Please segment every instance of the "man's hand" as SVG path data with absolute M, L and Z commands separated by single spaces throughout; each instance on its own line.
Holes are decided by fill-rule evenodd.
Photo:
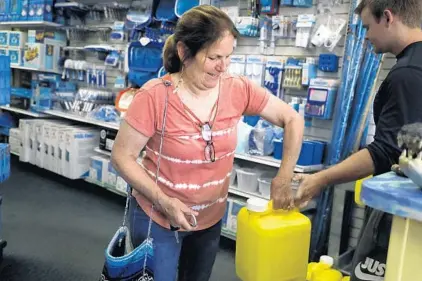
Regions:
M 277 176 L 272 180 L 271 185 L 271 199 L 273 202 L 273 206 L 274 210 L 279 209 L 291 210 L 294 206 L 294 200 L 291 187 L 291 178 L 282 176 Z
M 309 175 L 305 174 L 297 174 L 293 177 L 293 181 L 299 181 L 300 183 L 298 190 L 294 199 L 294 205 L 299 208 L 304 208 L 308 204 L 310 200 L 316 196 L 322 191 L 325 186 L 318 174 L 313 174 Z

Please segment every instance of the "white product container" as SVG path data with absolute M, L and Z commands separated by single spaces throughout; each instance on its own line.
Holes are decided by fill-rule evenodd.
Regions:
M 234 164 L 233 167 L 230 177 L 230 181 L 229 183 L 231 187 L 235 187 L 236 186 L 236 182 L 237 176 L 236 170 L 240 168 L 240 166 L 236 164 Z
M 258 189 L 262 196 L 269 197 L 270 197 L 271 185 L 272 179 L 277 175 L 274 173 L 263 173 L 258 179 L 259 186 Z M 295 182 L 292 182 L 291 184 L 292 194 L 294 197 L 296 193 L 299 186 L 299 184 Z
M 257 192 L 258 188 L 258 179 L 262 172 L 257 169 L 245 168 L 238 168 L 236 170 L 238 186 L 239 189 L 242 190 L 249 192 Z
M 258 186 L 259 192 L 260 192 L 262 196 L 270 198 L 271 184 L 272 178 L 268 177 L 260 177 L 259 179 L 258 177 L 259 188 Z
M 269 198 L 270 197 L 271 185 L 272 179 L 276 176 L 276 172 L 264 172 L 266 173 L 262 173 L 260 177 L 258 178 L 259 188 L 258 188 L 260 193 L 264 196 Z

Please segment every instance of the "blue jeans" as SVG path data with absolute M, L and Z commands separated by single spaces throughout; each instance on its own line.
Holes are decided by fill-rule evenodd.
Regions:
M 189 232 L 179 232 L 179 243 L 177 243 L 174 232 L 162 227 L 154 222 L 152 223 L 151 234 L 154 245 L 154 281 L 175 281 L 177 276 L 177 281 L 208 281 L 210 277 L 217 253 L 219 249 L 219 244 L 221 232 L 221 221 L 215 225 L 204 230 Z M 132 197 L 130 202 L 129 215 L 129 221 L 132 239 L 133 243 L 135 247 L 141 244 L 147 236 L 149 217 L 138 205 L 134 197 Z

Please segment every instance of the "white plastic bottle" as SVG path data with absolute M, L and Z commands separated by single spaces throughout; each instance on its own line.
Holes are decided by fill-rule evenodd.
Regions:
M 301 103 L 299 105 L 298 111 L 300 115 L 304 118 L 305 116 L 305 108 L 307 101 L 307 99 L 303 98 L 301 101 Z
M 289 104 L 291 106 L 298 112 L 299 112 L 299 98 L 297 97 L 292 97 L 292 98 Z

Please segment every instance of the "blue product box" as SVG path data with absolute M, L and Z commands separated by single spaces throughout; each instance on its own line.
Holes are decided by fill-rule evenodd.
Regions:
M 10 31 L 8 31 L 0 30 L 0 47 L 8 47 L 9 41 L 9 35 Z
M 1 56 L 0 54 L 0 104 L 3 105 L 8 104 L 10 103 L 11 83 L 11 77 L 10 60 L 9 56 Z
M 3 0 L 1 1 L 0 2 L 0 22 L 3 22 L 7 21 L 8 2 L 8 0 Z
M 8 21 L 20 21 L 23 8 L 24 1 L 20 0 L 6 0 L 10 3 L 6 6 L 8 6 L 7 17 L 8 17 Z
M 306 7 L 308 8 L 313 6 L 313 0 L 293 0 L 293 6 L 298 7 Z
M 21 48 L 17 49 L 9 49 L 8 52 L 10 59 L 10 61 L 11 65 L 15 65 L 19 66 L 23 64 L 22 58 L 23 54 L 23 49 L 19 49 Z
M 9 48 L 24 48 L 27 40 L 27 34 L 26 32 L 14 31 L 10 31 L 9 34 L 8 42 Z
M 102 176 L 103 174 L 103 166 L 104 162 L 96 158 L 92 157 L 91 159 L 90 172 L 90 178 L 91 178 L 99 182 L 103 182 L 105 179 L 104 180 Z
M 29 5 L 28 20 L 31 21 L 47 21 L 52 22 L 53 20 L 53 0 L 29 0 Z
M 52 45 L 46 44 L 45 51 L 45 60 L 44 69 L 47 70 L 53 70 L 55 65 L 54 62 L 54 45 Z
M 292 6 L 293 4 L 293 0 L 281 0 L 280 3 L 280 5 L 285 6 Z
M 21 0 L 22 2 L 22 10 L 20 16 L 19 21 L 28 21 L 29 7 L 29 0 Z
M 339 57 L 334 54 L 320 54 L 319 58 L 319 62 L 318 66 L 319 70 L 326 72 L 337 72 L 339 63 L 338 58 Z
M 339 80 L 333 79 L 316 78 L 311 80 L 308 90 L 307 103 L 305 107 L 305 117 L 311 117 L 323 119 L 328 120 L 332 118 L 333 110 L 338 89 L 339 85 Z

